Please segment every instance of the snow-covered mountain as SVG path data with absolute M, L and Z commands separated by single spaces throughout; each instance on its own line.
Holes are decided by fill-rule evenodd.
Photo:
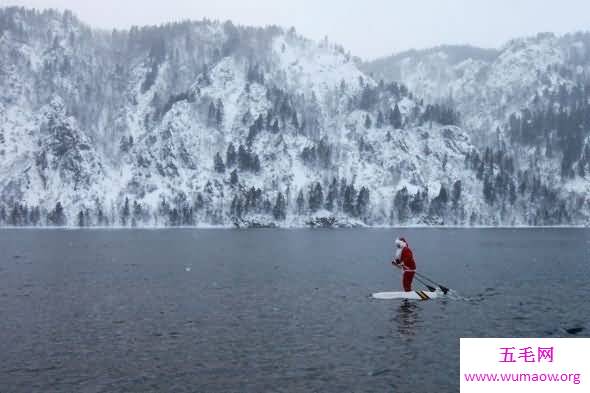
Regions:
M 363 69 L 379 78 L 401 81 L 417 94 L 428 100 L 453 100 L 462 114 L 465 126 L 479 132 L 482 139 L 507 121 L 509 115 L 529 105 L 537 94 L 541 94 L 545 89 L 556 90 L 563 84 L 570 89 L 581 75 L 585 81 L 590 65 L 588 54 L 590 50 L 590 41 L 587 35 L 576 35 L 561 37 L 545 32 L 536 36 L 511 40 L 499 50 L 490 50 L 468 47 L 442 47 L 421 51 L 411 51 L 365 64 Z M 568 65 L 573 58 L 577 59 L 572 70 Z M 565 67 L 571 72 L 563 72 Z
M 433 102 L 451 102 L 461 114 L 462 126 L 469 131 L 473 141 L 479 148 L 504 146 L 515 159 L 517 167 L 535 173 L 544 182 L 563 192 L 575 193 L 584 201 L 590 191 L 590 162 L 588 158 L 590 145 L 590 33 L 580 33 L 558 36 L 548 33 L 512 40 L 497 51 L 470 47 L 440 47 L 422 51 L 412 51 L 363 64 L 361 68 L 376 78 L 401 81 L 411 90 Z
M 0 224 L 17 225 L 179 225 L 304 226 L 423 224 L 576 224 L 588 222 L 588 202 L 577 191 L 565 192 L 544 181 L 533 171 L 519 171 L 510 155 L 471 143 L 472 135 L 479 138 L 487 122 L 503 122 L 496 109 L 478 119 L 463 106 L 470 96 L 474 105 L 483 105 L 499 94 L 506 94 L 506 107 L 527 95 L 520 90 L 522 79 L 502 82 L 515 88 L 504 91 L 489 74 L 485 83 L 494 91 L 477 101 L 475 83 L 466 75 L 478 67 L 446 62 L 447 69 L 470 68 L 461 78 L 443 77 L 429 81 L 403 75 L 404 84 L 379 81 L 367 75 L 343 49 L 326 41 L 314 42 L 278 27 L 254 28 L 204 20 L 110 32 L 91 29 L 67 12 L 3 8 L 0 17 Z M 440 99 L 451 89 L 453 101 Z M 461 122 L 455 108 L 459 108 L 465 117 Z M 478 62 L 495 62 L 487 55 Z M 475 134 L 471 124 L 481 127 Z

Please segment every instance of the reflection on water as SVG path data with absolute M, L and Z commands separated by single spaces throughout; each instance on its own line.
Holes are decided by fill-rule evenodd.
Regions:
M 400 335 L 405 336 L 415 336 L 416 326 L 420 321 L 420 316 L 419 314 L 420 308 L 416 302 L 405 299 L 403 299 L 397 308 L 397 315 L 393 318 L 393 322 L 397 325 Z

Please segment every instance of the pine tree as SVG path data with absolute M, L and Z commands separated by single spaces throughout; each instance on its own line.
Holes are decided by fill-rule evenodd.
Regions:
M 403 186 L 403 188 L 397 191 L 394 200 L 394 208 L 398 218 L 399 223 L 404 223 L 409 217 L 409 196 L 407 188 Z
M 124 226 L 126 226 L 128 222 L 130 215 L 130 209 L 128 196 L 127 198 L 126 196 L 123 208 L 121 214 L 121 224 Z
M 219 152 L 217 152 L 214 158 L 214 168 L 217 173 L 224 173 L 225 171 L 225 166 Z
M 169 211 L 169 225 L 172 226 L 178 226 L 180 225 L 181 219 L 179 212 L 177 208 L 173 208 L 173 209 Z
M 245 125 L 249 124 L 252 118 L 252 116 L 249 108 L 244 115 L 242 117 L 242 124 Z M 248 84 L 247 86 L 249 86 Z
M 369 206 L 370 202 L 370 195 L 369 190 L 365 187 L 363 186 L 359 192 L 356 204 L 356 212 L 358 217 L 364 218 L 367 213 L 367 210 Z
M 363 90 L 360 100 L 359 105 L 359 109 L 367 111 L 371 110 L 377 101 L 377 91 L 368 85 L 366 85 Z
M 198 192 L 193 205 L 195 211 L 199 211 L 200 210 L 205 206 L 205 202 L 203 196 L 201 192 Z
M 318 181 L 311 187 L 308 200 L 309 207 L 312 212 L 314 212 L 320 209 L 323 203 L 323 193 L 321 185 Z
M 351 184 L 346 186 L 344 191 L 343 210 L 346 213 L 352 216 L 356 216 L 356 210 L 355 212 L 357 194 L 356 190 L 353 184 Z
M 133 145 L 133 139 L 130 135 L 128 139 L 124 136 L 122 136 L 120 142 L 120 150 L 123 152 L 129 152 L 131 148 Z
M 299 215 L 303 214 L 305 205 L 305 202 L 302 189 L 300 190 L 296 200 L 297 208 L 297 212 Z
M 452 203 L 454 208 L 458 208 L 457 207 L 461 198 L 462 190 L 462 184 L 460 180 L 458 180 L 453 184 L 452 197 Z
M 236 165 L 237 155 L 234 145 L 230 141 L 230 143 L 227 149 L 226 156 L 226 162 L 227 168 L 230 168 Z
M 217 102 L 217 107 L 215 113 L 215 121 L 217 128 L 221 128 L 223 122 L 224 116 L 224 107 L 223 102 L 219 98 Z
M 547 158 L 552 158 L 553 156 L 553 151 L 550 138 L 548 136 L 546 139 L 545 154 Z
M 397 103 L 396 103 L 394 108 L 390 113 L 390 124 L 396 129 L 398 129 L 402 127 L 402 117 Z
M 19 205 L 15 204 L 11 210 L 8 222 L 10 226 L 16 226 L 21 225 L 22 221 Z
M 334 211 L 335 207 L 335 200 L 337 199 L 338 193 L 338 183 L 336 178 L 334 177 L 329 187 L 328 194 L 326 198 L 326 202 L 325 206 L 326 210 L 330 211 Z
M 97 208 L 97 225 L 101 226 L 105 226 L 108 225 L 106 218 L 102 209 L 99 205 Z
M 21 211 L 22 223 L 24 226 L 28 226 L 30 224 L 29 219 L 29 210 L 27 205 L 21 205 L 20 207 Z
M 514 204 L 517 198 L 516 189 L 514 182 L 511 180 L 510 179 L 509 186 L 509 200 L 511 205 L 515 205 Z
M 54 209 L 50 212 L 48 216 L 48 220 L 52 225 L 59 226 L 64 226 L 66 223 L 66 218 L 64 212 L 63 206 L 62 206 L 61 202 L 57 202 Z
M 275 119 L 272 126 L 271 131 L 276 134 L 277 133 L 280 131 L 279 126 L 279 124 L 278 119 Z
M 326 169 L 330 167 L 332 154 L 332 149 L 325 137 L 320 140 L 320 142 L 317 147 L 317 154 L 319 162 L 322 168 Z
M 478 216 L 476 212 L 474 211 L 473 211 L 470 216 L 470 226 L 473 226 L 477 224 L 478 220 Z
M 210 127 L 212 127 L 216 124 L 217 110 L 215 106 L 214 102 L 211 102 L 209 106 L 208 113 L 207 121 L 207 125 Z
M 230 184 L 235 187 L 239 182 L 237 170 L 235 169 L 231 172 L 230 177 Z
M 421 214 L 423 212 L 424 208 L 424 202 L 422 199 L 422 193 L 419 191 L 417 191 L 416 194 L 412 195 L 409 202 L 409 207 L 410 211 L 413 216 L 417 216 Z
M 230 207 L 230 214 L 234 220 L 243 218 L 242 217 L 242 209 L 243 211 L 242 203 L 241 199 L 237 195 L 233 197 Z
M 441 203 L 445 204 L 448 203 L 449 198 L 448 193 L 445 186 L 443 185 L 441 185 L 441 186 L 438 197 L 441 202 Z
M 441 187 L 438 196 L 433 199 L 430 206 L 430 212 L 429 210 L 430 215 L 440 216 L 444 216 L 446 211 L 446 207 L 449 199 L 448 193 L 445 186 L 441 184 Z
M 261 132 L 264 128 L 264 120 L 262 114 L 259 114 L 259 115 L 254 124 L 255 127 L 257 132 Z
M 284 197 L 282 193 L 280 191 L 277 196 L 273 210 L 273 217 L 277 220 L 285 220 L 286 216 L 286 202 Z
M 241 144 L 238 149 L 238 153 L 237 157 L 238 161 L 238 166 L 240 170 L 249 170 L 251 166 L 251 160 L 250 155 L 247 151 L 245 147 Z
M 80 210 L 77 217 L 78 219 L 78 226 L 80 227 L 84 227 L 85 225 L 85 219 L 84 212 L 81 210 Z
M 378 112 L 376 124 L 376 128 L 380 129 L 382 128 L 384 124 L 384 119 L 383 114 L 380 109 Z
M 297 130 L 299 129 L 299 123 L 297 115 L 297 114 L 294 110 L 293 114 L 291 124 L 292 122 L 293 127 Z
M 182 225 L 187 226 L 194 226 L 195 224 L 193 208 L 188 205 L 184 205 L 182 208 Z
M 269 109 L 267 113 L 266 122 L 266 126 L 265 126 L 267 130 L 271 130 L 272 128 L 273 118 L 273 114 L 272 109 Z
M 484 175 L 485 165 L 484 166 L 484 161 L 480 161 L 479 164 L 478 169 L 477 167 L 476 177 L 478 180 L 482 180 Z
M 265 215 L 270 215 L 272 212 L 273 214 L 273 205 L 269 199 L 267 198 L 265 198 L 263 202 L 263 211 Z
M 261 168 L 261 166 L 259 158 L 257 154 L 255 154 L 253 158 L 252 165 L 252 170 L 256 173 L 260 172 Z
M 132 226 L 136 227 L 138 223 L 143 221 L 143 210 L 141 204 L 134 200 L 133 205 L 133 206 Z
M 486 176 L 484 180 L 483 190 L 484 198 L 484 199 L 488 204 L 493 205 L 495 200 L 495 195 L 493 186 L 491 181 L 490 180 L 489 176 Z
M 38 206 L 36 206 L 31 210 L 30 215 L 30 220 L 29 220 L 32 225 L 35 226 L 39 224 L 41 216 L 40 209 Z M 1 218 L 0 221 L 1 222 L 2 222 Z
M 369 115 L 368 114 L 365 116 L 365 120 L 364 125 L 366 129 L 370 129 L 372 125 L 371 119 Z

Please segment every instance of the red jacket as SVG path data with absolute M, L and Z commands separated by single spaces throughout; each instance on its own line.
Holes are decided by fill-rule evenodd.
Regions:
M 413 254 L 410 248 L 406 246 L 402 250 L 400 258 L 397 262 L 402 264 L 404 270 L 414 270 L 416 269 L 416 265 L 413 256 Z

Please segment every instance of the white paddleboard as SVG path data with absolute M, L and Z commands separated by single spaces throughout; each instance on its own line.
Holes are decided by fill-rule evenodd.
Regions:
M 432 291 L 411 291 L 409 292 L 383 292 L 373 293 L 372 297 L 376 299 L 383 299 L 387 300 L 392 299 L 404 299 L 421 300 L 425 300 L 434 299 L 445 295 L 440 291 L 430 292 Z

